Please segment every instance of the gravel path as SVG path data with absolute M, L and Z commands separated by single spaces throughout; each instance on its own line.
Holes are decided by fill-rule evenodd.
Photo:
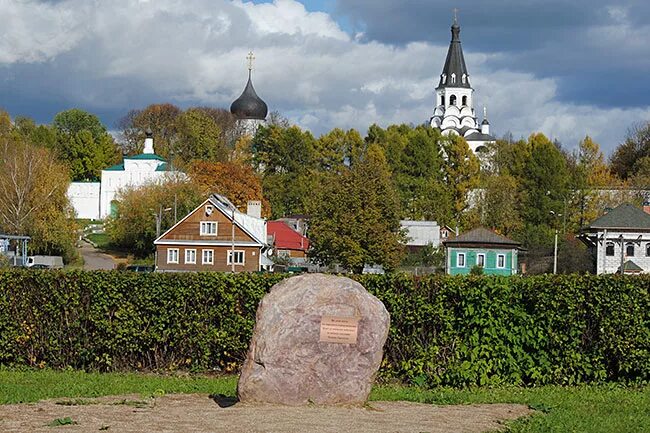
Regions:
M 159 432 L 189 433 L 208 432 L 251 433 L 339 433 L 343 432 L 366 433 L 440 433 L 444 432 L 467 433 L 495 431 L 503 428 L 503 421 L 529 415 L 533 412 L 524 405 L 502 404 L 439 406 L 406 402 L 372 402 L 365 408 L 339 407 L 288 407 L 268 405 L 235 404 L 229 407 L 221 407 L 207 395 L 192 394 L 188 395 L 171 395 L 143 400 L 137 396 L 106 397 L 95 399 L 60 399 L 44 401 L 34 404 L 0 405 L 0 431 L 8 433 L 43 432 L 92 432 L 101 431 L 130 433 Z M 68 417 L 77 424 L 55 427 L 47 426 L 55 420 Z

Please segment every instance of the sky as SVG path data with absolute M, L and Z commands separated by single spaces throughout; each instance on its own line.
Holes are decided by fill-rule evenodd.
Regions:
M 58 111 L 79 107 L 97 115 L 111 131 L 126 112 L 155 103 L 169 102 L 184 107 L 203 105 L 226 108 L 241 94 L 247 80 L 247 52 L 255 51 L 253 83 L 268 106 L 317 136 L 335 128 L 366 130 L 370 124 L 425 123 L 432 116 L 435 89 L 445 60 L 454 8 L 458 8 L 462 44 L 475 96 L 477 114 L 486 105 L 493 135 L 512 134 L 516 139 L 541 131 L 571 151 L 586 134 L 594 138 L 608 155 L 624 140 L 630 127 L 650 120 L 650 3 L 645 0 L 399 0 L 283 0 L 265 1 L 215 0 L 0 0 L 0 106 L 11 114 L 31 117 L 40 123 L 49 123 Z

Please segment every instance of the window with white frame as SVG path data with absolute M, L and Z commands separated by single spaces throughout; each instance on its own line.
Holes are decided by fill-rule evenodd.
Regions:
M 227 263 L 230 264 L 240 264 L 244 264 L 244 251 L 240 250 L 228 250 Z M 234 256 L 234 261 L 233 259 Z
M 214 251 L 211 249 L 206 249 L 202 250 L 202 264 L 206 265 L 210 265 L 214 264 Z
M 457 267 L 465 267 L 465 253 L 458 253 L 457 256 Z
M 476 265 L 480 267 L 485 267 L 485 254 L 481 253 L 480 252 L 477 256 Z
M 179 249 L 175 248 L 171 248 L 167 250 L 167 263 L 173 263 L 177 264 L 179 261 Z
M 505 268 L 505 260 L 506 258 L 504 254 L 498 254 L 497 257 L 497 268 Z
M 217 222 L 211 221 L 201 221 L 200 224 L 200 235 L 209 236 L 216 236 L 217 234 Z
M 196 249 L 186 249 L 185 252 L 185 263 L 188 264 L 196 264 Z

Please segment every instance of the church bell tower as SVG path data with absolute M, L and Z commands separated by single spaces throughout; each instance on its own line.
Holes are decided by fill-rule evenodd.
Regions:
M 480 126 L 475 115 L 473 96 L 474 90 L 471 85 L 470 78 L 465 62 L 460 39 L 460 27 L 455 14 L 451 30 L 452 36 L 445 63 L 440 78 L 439 83 L 435 90 L 436 96 L 436 106 L 430 121 L 431 126 L 440 129 L 443 134 L 453 134 L 463 136 L 466 140 L 473 152 L 482 151 L 488 141 L 494 141 L 493 137 L 489 135 L 489 129 L 482 126 L 489 125 L 486 117 Z

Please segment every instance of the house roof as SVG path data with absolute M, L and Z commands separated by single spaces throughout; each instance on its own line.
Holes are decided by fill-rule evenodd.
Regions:
M 650 230 L 650 215 L 637 207 L 630 204 L 622 204 L 594 221 L 583 230 L 596 229 L 633 229 Z
M 251 238 L 255 245 L 262 246 L 266 245 L 266 220 L 241 213 L 226 197 L 218 194 L 213 194 L 161 235 L 154 241 L 154 245 L 165 244 L 171 242 L 164 239 L 172 230 L 181 224 L 193 214 L 208 203 L 212 205 L 230 220 L 233 221 L 233 216 L 235 225 L 248 235 Z
M 623 266 L 626 273 L 638 273 L 643 272 L 643 269 L 631 260 L 629 260 L 624 262 Z M 616 272 L 620 273 L 621 268 L 619 266 Z
M 151 160 L 166 161 L 164 158 L 158 155 L 154 154 L 139 154 L 137 155 L 124 157 L 124 159 L 135 160 Z
M 445 246 L 457 246 L 473 244 L 518 247 L 520 243 L 498 234 L 491 230 L 483 228 L 476 228 L 457 237 L 443 242 Z
M 283 221 L 269 221 L 267 224 L 267 234 L 273 236 L 276 249 L 286 249 L 307 251 L 309 248 L 309 239 L 294 230 Z
M 127 160 L 155 160 L 164 162 L 156 168 L 156 171 L 168 171 L 168 165 L 165 159 L 159 155 L 153 154 L 140 154 L 133 156 L 126 156 L 122 159 Z M 107 168 L 103 169 L 103 171 L 125 171 L 125 166 L 123 161 L 122 163 L 111 166 Z

